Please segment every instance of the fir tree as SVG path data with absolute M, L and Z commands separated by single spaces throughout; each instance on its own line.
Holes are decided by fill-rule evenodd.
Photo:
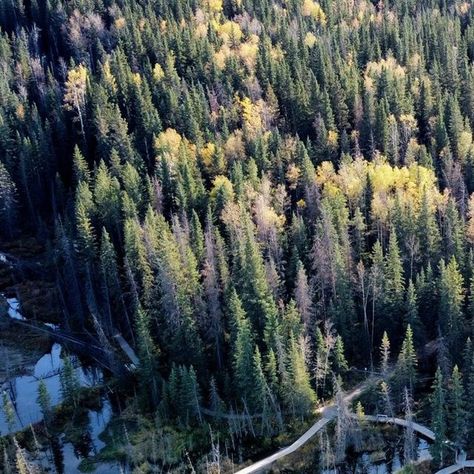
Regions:
M 435 465 L 440 466 L 443 464 L 446 454 L 446 449 L 445 445 L 446 437 L 446 426 L 447 420 L 445 408 L 446 397 L 442 373 L 438 366 L 435 377 L 435 380 L 432 387 L 431 404 L 432 415 L 431 422 L 432 429 L 435 434 L 435 440 L 430 449 Z
M 399 355 L 395 372 L 395 378 L 397 385 L 400 390 L 407 387 L 413 395 L 417 374 L 417 358 L 413 341 L 413 333 L 410 325 L 408 324 L 405 337 Z
M 464 390 L 461 374 L 457 366 L 455 366 L 452 373 L 448 395 L 447 403 L 448 409 L 447 421 L 448 429 L 448 435 L 457 448 L 463 448 L 465 445 L 466 427 L 466 416 Z

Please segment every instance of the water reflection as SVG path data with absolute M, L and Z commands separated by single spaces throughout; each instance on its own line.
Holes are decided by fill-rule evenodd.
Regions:
M 385 453 L 385 460 L 379 462 L 375 462 L 370 452 L 360 453 L 350 459 L 344 464 L 333 469 L 329 469 L 321 470 L 322 474 L 393 474 L 402 468 L 404 464 L 403 449 L 399 446 L 387 446 Z M 425 439 L 417 438 L 417 460 L 422 461 L 430 459 L 429 444 Z
M 49 353 L 43 355 L 36 363 L 29 375 L 15 376 L 7 379 L 1 388 L 7 392 L 12 402 L 15 412 L 15 418 L 13 426 L 9 425 L 4 412 L 0 408 L 0 434 L 3 435 L 18 431 L 42 420 L 42 413 L 38 401 L 38 389 L 40 380 L 44 381 L 51 399 L 51 405 L 55 406 L 61 402 L 61 390 L 60 373 L 64 365 L 64 349 L 60 344 L 54 343 Z M 106 445 L 98 438 L 109 422 L 113 414 L 109 399 L 103 398 L 100 409 L 84 411 L 81 416 L 73 420 L 72 425 L 79 434 L 74 439 L 70 439 L 64 434 L 60 436 L 50 436 L 49 441 L 49 448 L 39 462 L 42 466 L 54 467 L 58 473 L 73 474 L 80 473 L 79 466 L 83 459 L 98 453 Z M 95 386 L 103 380 L 103 375 L 100 369 L 93 367 L 82 367 L 78 359 L 73 357 L 74 370 L 82 386 Z M 24 319 L 20 311 L 20 306 L 16 298 L 8 298 L 9 309 L 8 313 L 11 318 L 20 320 Z M 92 472 L 113 474 L 121 472 L 119 466 L 114 464 L 101 464 Z
M 34 366 L 32 375 L 27 375 L 12 377 L 5 382 L 3 389 L 8 391 L 10 397 L 16 412 L 16 419 L 12 431 L 17 431 L 41 420 L 42 416 L 41 410 L 37 400 L 39 380 L 43 379 L 51 398 L 51 403 L 53 406 L 58 404 L 61 400 L 60 372 L 64 364 L 63 358 L 61 357 L 63 349 L 60 344 L 55 343 L 48 354 L 43 355 Z M 96 369 L 86 369 L 80 366 L 77 360 L 74 360 L 75 368 L 76 373 L 83 386 L 91 386 L 100 382 L 102 378 L 102 374 Z M 2 410 L 0 413 L 0 433 L 4 435 L 10 432 L 8 423 Z

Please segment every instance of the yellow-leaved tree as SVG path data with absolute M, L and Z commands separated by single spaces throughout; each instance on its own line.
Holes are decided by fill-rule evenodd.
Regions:
M 262 106 L 261 102 L 253 103 L 248 97 L 244 97 L 243 99 L 239 101 L 241 107 L 243 120 L 244 124 L 244 131 L 246 136 L 250 139 L 255 139 L 258 135 L 262 133 L 263 129 L 263 125 L 261 116 Z
M 77 115 L 76 120 L 80 121 L 81 132 L 84 138 L 85 137 L 84 128 L 84 121 L 83 117 L 84 113 L 86 99 L 87 81 L 88 74 L 87 73 L 87 69 L 82 64 L 68 71 L 68 77 L 65 86 L 64 103 L 65 109 L 74 111 Z
M 302 12 L 304 16 L 310 16 L 316 20 L 316 21 L 322 25 L 325 25 L 327 20 L 326 15 L 319 3 L 318 3 L 313 0 L 304 0 L 302 8 Z

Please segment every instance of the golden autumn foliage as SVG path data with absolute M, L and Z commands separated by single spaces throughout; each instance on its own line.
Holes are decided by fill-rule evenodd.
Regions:
M 239 102 L 242 112 L 242 116 L 244 124 L 244 129 L 247 135 L 253 138 L 262 132 L 263 124 L 261 116 L 262 108 L 262 102 L 258 100 L 255 104 L 247 97 L 242 98 Z
M 301 172 L 300 168 L 292 163 L 288 166 L 288 168 L 286 174 L 286 178 L 289 184 L 289 188 L 294 190 L 297 186 L 301 173 Z
M 19 104 L 16 108 L 16 115 L 19 120 L 23 120 L 25 117 L 25 110 L 23 104 Z
M 213 186 L 210 193 L 211 200 L 215 200 L 218 194 L 221 193 L 227 196 L 231 202 L 234 197 L 234 193 L 233 186 L 231 182 L 227 177 L 222 175 L 217 175 L 213 181 Z
M 317 40 L 316 36 L 313 33 L 309 32 L 305 35 L 304 43 L 307 47 L 312 48 L 315 44 Z
M 200 156 L 202 161 L 204 165 L 208 168 L 212 165 L 213 158 L 217 150 L 216 145 L 213 143 L 207 143 L 200 151 Z
M 227 44 L 231 46 L 236 46 L 241 41 L 243 34 L 241 28 L 239 24 L 233 21 L 227 21 L 222 24 L 217 26 L 217 31 L 220 38 Z
M 116 19 L 115 18 L 114 25 L 118 30 L 122 29 L 126 26 L 126 22 L 125 18 L 121 17 Z
M 371 162 L 367 161 L 361 158 L 343 161 L 338 172 L 336 172 L 331 162 L 324 162 L 317 168 L 316 181 L 322 186 L 324 195 L 333 196 L 343 195 L 351 207 L 355 206 L 362 200 L 368 177 L 371 183 L 373 195 L 372 200 L 372 207 L 373 217 L 382 222 L 386 222 L 397 199 L 400 206 L 410 207 L 417 214 L 425 191 L 430 205 L 438 208 L 445 199 L 438 189 L 435 175 L 433 171 L 414 162 L 407 166 L 398 167 L 390 165 L 384 158 L 381 157 Z
M 112 73 L 110 68 L 110 64 L 109 60 L 106 60 L 102 67 L 102 71 L 103 75 L 105 81 L 111 89 L 115 92 L 117 89 L 116 81 L 115 78 Z
M 240 130 L 236 130 L 229 136 L 224 146 L 224 154 L 226 159 L 230 161 L 235 160 L 245 160 L 246 156 L 245 148 L 245 144 L 243 138 L 243 132 Z
M 240 24 L 230 20 L 221 24 L 215 20 L 210 23 L 222 41 L 222 45 L 214 54 L 214 59 L 218 68 L 222 70 L 225 66 L 228 58 L 235 57 L 241 60 L 249 70 L 253 70 L 255 66 L 258 52 L 259 42 L 259 37 L 255 34 L 250 34 L 245 39 Z M 207 26 L 205 32 L 207 35 Z
M 387 73 L 389 80 L 393 80 L 396 82 L 400 82 L 404 80 L 406 72 L 404 67 L 400 65 L 397 61 L 392 55 L 386 58 L 382 58 L 379 62 L 369 62 L 366 67 L 365 74 L 365 84 L 368 89 L 373 89 L 374 85 L 374 80 L 378 79 L 383 72 Z
M 82 107 L 85 101 L 87 81 L 87 69 L 82 64 L 68 71 L 67 80 L 65 86 L 66 88 L 64 98 L 65 107 L 70 110 Z
M 302 8 L 302 12 L 304 16 L 310 16 L 320 23 L 321 25 L 325 25 L 327 21 L 325 12 L 324 12 L 319 3 L 318 3 L 313 0 L 304 0 Z
M 221 13 L 223 9 L 223 1 L 221 0 L 205 0 L 204 4 L 207 9 L 210 13 L 215 13 L 213 14 Z
M 336 131 L 330 130 L 328 133 L 327 139 L 328 145 L 332 148 L 336 149 L 338 145 L 339 136 L 337 132 Z
M 164 71 L 162 67 L 159 63 L 156 63 L 153 69 L 153 77 L 156 82 L 160 82 L 164 77 L 165 75 Z
M 154 147 L 158 158 L 164 156 L 168 161 L 172 163 L 177 161 L 181 147 L 185 141 L 175 129 L 169 128 L 162 132 L 161 132 L 155 140 Z
M 242 60 L 249 70 L 253 70 L 255 66 L 258 52 L 258 48 L 259 40 L 257 35 L 251 35 L 249 39 L 245 42 L 240 45 L 239 51 L 239 55 Z

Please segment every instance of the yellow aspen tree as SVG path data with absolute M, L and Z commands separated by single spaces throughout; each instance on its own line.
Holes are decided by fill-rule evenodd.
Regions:
M 82 136 L 85 137 L 84 128 L 84 121 L 83 117 L 86 98 L 87 78 L 87 69 L 82 64 L 68 71 L 68 78 L 65 85 L 66 87 L 64 98 L 65 109 L 75 111 L 77 115 L 77 119 L 80 123 Z

